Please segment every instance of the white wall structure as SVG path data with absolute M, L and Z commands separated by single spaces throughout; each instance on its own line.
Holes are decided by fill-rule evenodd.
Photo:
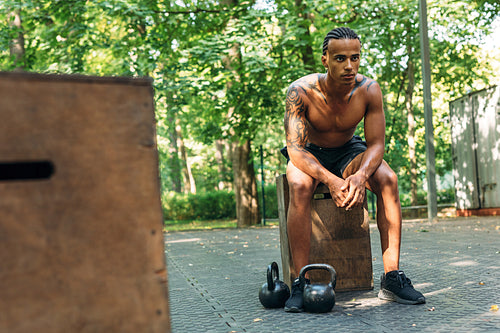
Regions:
M 494 86 L 489 88 L 472 93 L 450 102 L 451 133 L 452 141 L 453 173 L 455 181 L 456 205 L 457 211 L 466 210 L 490 209 L 492 213 L 500 211 L 491 209 L 500 208 L 500 86 Z

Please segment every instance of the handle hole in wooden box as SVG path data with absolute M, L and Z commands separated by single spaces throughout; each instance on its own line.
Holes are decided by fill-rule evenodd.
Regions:
M 9 181 L 32 180 L 40 180 L 49 179 L 54 173 L 55 169 L 54 164 L 50 161 L 20 161 L 18 162 L 0 162 L 0 181 Z

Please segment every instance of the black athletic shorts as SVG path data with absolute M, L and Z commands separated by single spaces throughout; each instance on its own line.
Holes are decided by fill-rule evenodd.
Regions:
M 305 149 L 317 158 L 320 163 L 329 171 L 341 178 L 344 171 L 348 164 L 358 155 L 366 150 L 367 148 L 366 142 L 362 140 L 359 136 L 353 136 L 353 138 L 341 147 L 331 148 L 323 148 L 311 143 L 307 143 Z M 287 150 L 287 146 L 281 149 L 281 153 L 286 157 L 288 162 L 290 159 Z

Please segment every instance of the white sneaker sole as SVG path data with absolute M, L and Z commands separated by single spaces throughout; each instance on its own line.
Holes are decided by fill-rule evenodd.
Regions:
M 384 289 L 381 289 L 378 294 L 378 298 L 384 300 L 397 302 L 403 304 L 411 305 L 420 304 L 424 304 L 425 302 L 425 298 L 423 297 L 416 300 L 411 300 L 403 299 L 398 296 L 392 292 L 388 290 Z

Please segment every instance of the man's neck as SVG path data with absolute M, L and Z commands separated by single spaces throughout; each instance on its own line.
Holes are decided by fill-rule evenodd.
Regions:
M 329 74 L 323 74 L 320 78 L 319 83 L 320 87 L 323 91 L 326 96 L 332 98 L 343 100 L 350 94 L 355 85 L 355 81 L 348 83 L 337 82 L 327 75 Z

